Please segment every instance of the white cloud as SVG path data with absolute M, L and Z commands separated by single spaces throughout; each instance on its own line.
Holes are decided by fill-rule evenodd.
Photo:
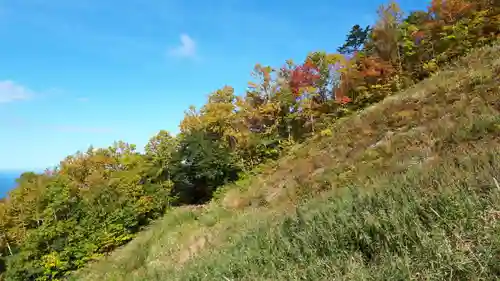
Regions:
M 26 100 L 31 98 L 35 94 L 31 90 L 10 80 L 3 80 L 5 81 L 0 81 L 0 104 L 3 103 L 7 103 L 22 100 Z
M 170 55 L 183 58 L 192 58 L 196 56 L 196 43 L 189 35 L 185 34 L 181 34 L 180 37 L 180 45 L 170 50 Z

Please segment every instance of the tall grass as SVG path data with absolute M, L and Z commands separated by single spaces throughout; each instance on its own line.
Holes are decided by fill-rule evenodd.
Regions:
M 486 152 L 470 151 L 473 155 L 452 158 L 430 170 L 412 170 L 391 179 L 379 179 L 376 188 L 366 192 L 359 186 L 350 186 L 343 194 L 321 201 L 317 201 L 297 209 L 296 215 L 284 219 L 278 228 L 263 227 L 242 236 L 222 249 L 209 252 L 184 267 L 182 271 L 159 274 L 163 278 L 143 280 L 163 280 L 169 276 L 176 280 L 494 280 L 500 277 L 500 188 L 494 181 L 500 178 L 500 150 Z

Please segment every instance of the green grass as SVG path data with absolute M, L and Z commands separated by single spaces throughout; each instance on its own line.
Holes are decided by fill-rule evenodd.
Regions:
M 364 193 L 364 186 L 350 186 L 343 195 L 312 203 L 299 208 L 295 216 L 285 218 L 278 227 L 265 226 L 250 232 L 220 249 L 210 251 L 178 272 L 158 271 L 158 276 L 174 276 L 176 280 L 267 280 L 394 280 L 493 280 L 500 275 L 500 226 L 499 222 L 500 190 L 494 183 L 492 172 L 497 171 L 496 177 L 500 176 L 500 150 L 479 155 L 475 155 L 459 164 L 449 163 L 445 166 L 440 165 L 431 171 L 409 171 L 388 181 L 381 179 L 376 185 L 379 189 Z M 160 280 L 152 277 L 143 280 Z M 494 161 L 488 165 L 487 159 Z
M 218 199 L 199 209 L 181 208 L 173 210 L 128 245 L 102 260 L 75 274 L 74 280 L 353 280 L 496 280 L 500 274 L 500 187 L 494 180 L 500 181 L 500 70 L 499 45 L 478 50 L 418 85 L 369 108 L 357 115 L 340 120 L 331 126 L 332 137 L 317 138 L 295 148 L 289 155 L 262 170 L 260 174 L 225 188 Z

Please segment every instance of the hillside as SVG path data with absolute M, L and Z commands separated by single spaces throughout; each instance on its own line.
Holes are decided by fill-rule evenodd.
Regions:
M 341 119 L 330 126 L 331 136 L 319 137 L 300 145 L 279 161 L 268 166 L 260 175 L 242 180 L 220 192 L 218 199 L 203 207 L 175 209 L 132 242 L 109 257 L 92 265 L 75 276 L 75 280 L 457 280 L 494 280 L 500 275 L 500 224 L 498 217 L 500 198 L 500 99 L 500 60 L 498 56 L 500 46 L 480 48 L 428 79 L 355 115 Z
M 373 26 L 354 25 L 335 53 L 316 51 L 308 53 L 302 62 L 287 60 L 280 66 L 255 65 L 248 88 L 238 94 L 232 86 L 225 86 L 209 94 L 205 105 L 189 108 L 180 122 L 177 136 L 162 129 L 148 141 L 141 153 L 134 144 L 118 141 L 105 148 L 90 147 L 67 157 L 56 166 L 41 173 L 24 172 L 5 199 L 0 200 L 0 280 L 147 280 L 331 280 L 333 276 L 341 280 L 492 280 L 499 274 L 498 182 L 499 98 L 500 3 L 496 1 L 432 0 L 427 9 L 404 14 L 396 1 L 381 6 Z

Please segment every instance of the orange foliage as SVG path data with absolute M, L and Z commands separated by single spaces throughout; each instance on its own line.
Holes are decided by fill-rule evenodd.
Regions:
M 374 84 L 385 81 L 394 74 L 394 69 L 390 63 L 381 59 L 381 58 L 373 56 L 361 57 L 356 58 L 356 67 L 341 73 L 339 86 L 335 90 L 335 97 L 337 101 L 343 104 L 350 102 L 346 94 L 357 86 L 368 84 Z
M 446 23 L 450 23 L 454 22 L 467 15 L 469 11 L 471 11 L 473 7 L 473 4 L 465 0 L 432 0 L 431 4 L 429 8 L 429 11 L 435 14 L 438 20 L 442 20 Z
M 376 78 L 376 79 L 388 77 L 394 73 L 394 70 L 391 64 L 377 57 L 372 56 L 370 57 L 363 57 L 359 62 L 359 71 L 362 78 Z

